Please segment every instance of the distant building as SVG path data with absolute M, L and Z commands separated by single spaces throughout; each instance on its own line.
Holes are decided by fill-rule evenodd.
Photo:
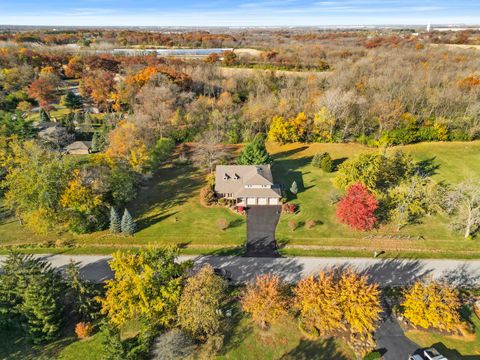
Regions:
M 274 183 L 270 165 L 218 165 L 216 168 L 215 183 L 215 191 L 218 197 L 227 199 L 236 200 L 237 206 L 266 205 L 276 205 L 280 204 L 281 192 L 279 186 Z
M 74 155 L 83 155 L 90 154 L 92 145 L 91 147 L 92 142 L 90 141 L 76 141 L 65 147 L 65 149 L 66 153 Z

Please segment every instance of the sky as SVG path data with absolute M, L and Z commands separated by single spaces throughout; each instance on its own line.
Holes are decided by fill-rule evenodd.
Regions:
M 0 24 L 8 25 L 121 26 L 311 26 L 334 25 L 385 25 L 458 24 L 480 24 L 480 0 L 290 0 L 240 0 L 234 1 L 218 0 L 84 0 L 0 0 Z

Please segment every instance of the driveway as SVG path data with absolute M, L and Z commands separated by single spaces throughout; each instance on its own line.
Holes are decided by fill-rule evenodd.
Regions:
M 275 240 L 275 232 L 280 216 L 281 210 L 281 206 L 273 206 L 266 205 L 262 206 L 250 206 L 247 210 L 247 247 L 245 256 L 252 257 L 275 257 L 279 256 Z
M 389 305 L 384 302 L 383 306 L 385 310 L 382 316 L 382 322 L 375 334 L 375 339 L 377 343 L 377 348 L 382 354 L 384 360 L 407 360 L 409 356 L 417 352 L 420 347 L 407 338 L 394 315 L 392 313 Z

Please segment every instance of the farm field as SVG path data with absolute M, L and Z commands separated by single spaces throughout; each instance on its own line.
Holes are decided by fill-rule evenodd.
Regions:
M 475 240 L 468 240 L 450 230 L 448 218 L 441 215 L 424 217 L 421 223 L 407 226 L 398 233 L 388 226 L 366 233 L 353 231 L 335 220 L 335 208 L 331 203 L 332 194 L 338 193 L 331 181 L 336 173 L 328 174 L 310 165 L 314 153 L 328 151 L 337 163 L 365 151 L 380 151 L 357 144 L 291 144 L 282 146 L 270 143 L 268 149 L 276 161 L 273 168 L 275 180 L 289 187 L 294 179 L 299 184 L 299 192 L 293 202 L 299 204 L 299 212 L 294 215 L 283 215 L 277 228 L 277 239 L 283 247 L 282 252 L 287 255 L 336 256 L 371 256 L 373 251 L 385 251 L 385 256 L 452 258 L 480 258 L 480 243 Z M 56 234 L 35 235 L 21 227 L 14 218 L 4 215 L 0 228 L 0 244 L 4 250 L 7 245 L 30 244 L 26 247 L 44 247 L 47 242 L 57 243 L 55 251 L 69 251 L 73 253 L 108 253 L 116 248 L 142 246 L 152 243 L 163 245 L 181 245 L 186 253 L 209 253 L 222 250 L 239 251 L 245 240 L 245 218 L 223 207 L 205 208 L 199 204 L 199 191 L 205 182 L 205 176 L 190 166 L 175 166 L 167 165 L 141 188 L 138 197 L 129 207 L 136 218 L 139 231 L 133 237 L 113 236 L 105 231 L 86 235 Z M 389 150 L 401 149 L 420 161 L 429 161 L 435 168 L 434 179 L 453 184 L 457 183 L 480 172 L 480 142 L 452 142 L 448 143 L 424 143 L 394 148 Z M 231 224 L 227 230 L 220 230 L 216 224 L 219 218 L 225 218 Z M 66 249 L 62 247 L 62 242 L 72 238 L 80 248 Z M 306 220 L 315 220 L 318 224 L 310 230 L 301 226 Z M 300 225 L 293 233 L 288 227 L 288 222 L 293 219 Z

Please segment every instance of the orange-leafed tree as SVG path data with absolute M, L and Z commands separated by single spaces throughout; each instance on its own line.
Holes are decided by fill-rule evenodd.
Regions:
M 105 152 L 107 157 L 122 159 L 128 161 L 133 168 L 138 171 L 145 165 L 148 159 L 148 153 L 147 148 L 143 141 L 140 138 L 136 125 L 128 121 L 121 121 L 116 129 L 112 130 L 109 135 L 109 145 Z
M 460 306 L 459 294 L 457 290 L 446 284 L 433 281 L 426 283 L 418 280 L 416 283 L 404 292 L 404 300 L 402 304 L 404 311 L 404 316 L 415 326 L 419 326 L 423 328 L 435 328 L 444 331 L 453 332 L 459 328 L 461 322 L 459 310 Z
M 59 84 L 59 78 L 54 74 L 48 73 L 41 76 L 37 79 L 31 83 L 28 89 L 28 94 L 31 98 L 35 99 L 44 110 L 48 110 L 49 106 L 54 102 L 58 101 L 59 97 L 58 93 L 57 88 Z
M 287 313 L 288 301 L 283 284 L 278 276 L 267 274 L 258 276 L 253 282 L 248 284 L 241 300 L 242 309 L 251 315 L 254 322 L 258 324 L 262 329 L 266 329 L 271 324 L 276 322 L 281 317 Z
M 81 85 L 82 95 L 91 97 L 97 106 L 101 108 L 108 108 L 109 101 L 114 99 L 113 93 L 115 89 L 114 88 L 115 81 L 114 80 L 115 74 L 111 72 L 104 70 L 96 70 L 90 72 L 83 77 L 83 81 Z

